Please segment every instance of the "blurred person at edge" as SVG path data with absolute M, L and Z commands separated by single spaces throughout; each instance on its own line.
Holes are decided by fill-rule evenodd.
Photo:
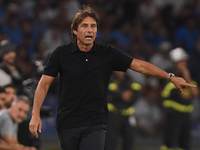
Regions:
M 158 86 L 153 86 L 149 83 L 143 87 L 143 94 L 137 99 L 135 105 L 134 103 L 135 113 L 132 115 L 135 117 L 136 121 L 136 132 L 138 132 L 139 136 L 144 137 L 154 137 L 158 136 L 159 131 L 160 131 L 163 120 L 163 113 L 158 103 L 160 95 L 159 88 Z
M 120 72 L 114 71 L 111 77 L 110 84 L 109 82 L 108 89 L 108 94 L 107 99 L 108 103 L 109 117 L 110 118 L 106 138 L 105 150 L 114 150 L 116 149 L 118 145 L 118 140 L 120 136 L 122 140 L 122 146 L 121 146 L 123 150 L 132 150 L 134 146 L 134 128 L 130 122 L 130 116 L 134 114 L 135 109 L 134 109 L 133 105 L 138 97 L 139 97 L 142 87 L 139 83 L 135 82 L 132 81 L 128 75 L 122 72 Z
M 10 84 L 12 84 L 16 89 L 18 94 L 21 94 L 22 90 L 22 84 L 23 78 L 24 80 L 23 74 L 20 68 L 16 63 L 16 56 L 17 58 L 16 49 L 16 45 L 8 40 L 4 40 L 0 42 L 0 53 L 2 58 L 2 62 L 0 65 L 0 86 L 4 86 Z
M 4 87 L 0 87 L 0 109 L 1 111 L 4 107 L 4 105 L 6 98 L 6 93 Z
M 158 49 L 157 53 L 154 54 L 150 57 L 149 62 L 162 69 L 163 70 L 167 71 L 167 72 L 171 70 L 173 66 L 173 63 L 169 56 L 169 53 L 172 47 L 172 44 L 170 42 L 166 41 L 162 42 L 158 47 Z
M 19 144 L 9 144 L 0 139 L 0 150 L 26 150 L 24 146 Z
M 188 87 L 184 89 L 182 93 L 179 92 L 171 82 L 168 82 L 162 91 L 161 95 L 164 100 L 162 104 L 166 111 L 165 125 L 163 141 L 163 146 L 161 146 L 160 150 L 168 150 L 177 147 L 183 150 L 190 150 L 190 141 L 191 117 L 191 113 L 193 109 L 192 101 L 194 98 L 199 96 L 199 88 L 192 88 Z M 177 48 L 173 49 L 172 49 L 169 54 L 170 58 L 174 61 L 175 65 L 174 66 L 174 70 L 173 70 L 176 75 L 182 77 L 189 83 L 194 84 L 198 84 L 191 78 L 189 69 L 187 67 L 187 62 L 189 58 L 189 56 L 185 51 L 185 50 L 180 47 Z
M 36 148 L 34 147 L 29 147 L 21 145 L 18 140 L 17 135 L 18 128 L 18 124 L 24 121 L 25 120 L 30 109 L 30 104 L 31 104 L 29 100 L 26 96 L 20 96 L 14 101 L 9 109 L 1 110 L 0 115 L 0 139 L 9 144 L 19 144 L 24 148 L 21 150 L 36 150 Z
M 22 121 L 24 122 L 19 123 L 18 127 L 18 131 L 17 136 L 18 134 L 18 139 L 19 143 L 20 143 L 26 146 L 33 146 L 37 148 L 41 147 L 40 146 L 40 139 L 36 139 L 30 132 L 28 128 L 29 127 L 28 123 L 29 125 L 29 119 L 25 119 L 25 120 Z M 11 85 L 5 85 L 3 89 L 5 93 L 5 96 L 3 105 L 2 109 L 9 109 L 13 101 L 15 101 L 17 97 L 16 95 L 16 91 L 14 87 Z M 1 94 L 0 92 L 0 96 L 1 98 Z
M 107 90 L 112 71 L 121 71 L 126 72 L 127 68 L 141 73 L 159 78 L 169 80 L 182 92 L 185 87 L 196 87 L 196 86 L 188 83 L 182 78 L 171 76 L 173 73 L 168 73 L 147 62 L 132 58 L 113 46 L 100 44 L 95 42 L 96 35 L 100 20 L 95 11 L 89 6 L 83 6 L 73 19 L 71 26 L 71 32 L 74 41 L 68 44 L 56 48 L 51 55 L 47 65 L 37 87 L 34 98 L 34 102 L 31 122 L 30 120 L 29 128 L 35 137 L 39 137 L 37 131 L 41 132 L 42 124 L 40 116 L 40 110 L 51 84 L 57 75 L 60 74 L 60 93 L 59 95 L 57 119 L 56 127 L 61 149 L 64 150 L 68 149 L 73 150 L 83 149 L 96 150 L 103 150 L 105 143 L 105 130 L 106 130 L 109 118 L 106 98 Z
M 16 98 L 16 91 L 14 87 L 10 84 L 11 85 L 8 85 L 4 86 L 5 91 L 6 95 L 6 98 L 4 103 L 4 107 L 5 109 L 9 109 L 12 103 Z

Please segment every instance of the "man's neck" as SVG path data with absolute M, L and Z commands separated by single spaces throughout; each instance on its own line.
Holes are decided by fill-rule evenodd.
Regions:
M 87 52 L 91 50 L 94 44 L 93 43 L 89 45 L 85 45 L 79 41 L 77 41 L 77 45 L 80 50 L 80 51 Z
M 6 106 L 2 106 L 1 110 L 7 110 L 8 108 Z

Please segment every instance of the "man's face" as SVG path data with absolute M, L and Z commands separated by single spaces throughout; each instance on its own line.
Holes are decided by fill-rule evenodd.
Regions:
M 92 45 L 96 37 L 97 31 L 97 24 L 95 19 L 91 17 L 87 17 L 85 18 L 84 18 L 82 22 L 78 25 L 77 31 L 73 30 L 75 31 L 73 31 L 74 33 L 77 37 L 77 41 L 81 43 L 82 45 L 86 45 L 87 46 Z
M 18 101 L 16 104 L 12 104 L 10 108 L 10 114 L 13 120 L 19 123 L 20 123 L 25 120 L 30 109 L 30 106 L 28 104 L 21 100 L 22 101 Z
M 16 99 L 16 92 L 14 88 L 12 87 L 7 87 L 5 88 L 6 96 L 6 100 L 4 104 L 7 108 L 9 108 L 14 100 Z
M 0 93 L 0 108 L 1 110 L 3 106 L 6 98 L 6 93 Z
M 5 54 L 4 53 L 3 60 L 4 61 L 9 64 L 13 65 L 15 62 L 16 56 L 16 52 L 14 51 L 10 51 L 12 52 L 9 52 Z

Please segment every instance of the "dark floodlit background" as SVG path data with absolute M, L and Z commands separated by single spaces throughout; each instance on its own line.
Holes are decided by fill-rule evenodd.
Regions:
M 160 58 L 160 53 L 167 51 L 176 47 L 182 47 L 190 56 L 188 67 L 191 72 L 192 78 L 200 85 L 200 0 L 0 0 L 0 41 L 8 39 L 17 45 L 17 63 L 23 71 L 25 75 L 23 84 L 24 92 L 33 100 L 34 91 L 48 57 L 57 46 L 70 42 L 71 38 L 70 24 L 74 16 L 78 10 L 84 4 L 92 6 L 98 14 L 101 21 L 97 36 L 96 41 L 101 43 L 113 45 L 126 53 L 136 58 L 144 60 L 152 63 L 169 72 L 169 68 Z M 56 133 L 54 127 L 55 123 L 57 100 L 59 85 L 58 80 L 55 80 L 51 87 L 44 103 L 42 122 L 43 123 L 41 136 L 42 144 L 42 150 L 55 150 L 59 149 Z M 156 135 L 142 136 L 136 133 L 134 143 L 136 150 L 158 150 L 162 143 L 162 128 L 164 121 L 164 116 L 162 119 Z M 200 106 L 198 98 L 193 101 L 195 105 L 195 109 L 192 115 L 192 140 L 191 144 L 193 150 L 199 149 L 200 131 Z M 143 75 L 131 72 L 134 76 L 133 79 L 142 85 L 148 84 L 157 91 L 155 105 L 159 108 L 160 113 L 164 113 L 162 107 L 160 107 L 161 101 L 160 93 L 163 83 L 157 79 L 147 77 Z M 120 137 L 119 139 L 119 148 L 120 146 Z

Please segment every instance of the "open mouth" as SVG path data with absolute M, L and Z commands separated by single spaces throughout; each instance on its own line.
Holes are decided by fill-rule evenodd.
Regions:
M 85 36 L 86 39 L 92 39 L 92 36 Z

